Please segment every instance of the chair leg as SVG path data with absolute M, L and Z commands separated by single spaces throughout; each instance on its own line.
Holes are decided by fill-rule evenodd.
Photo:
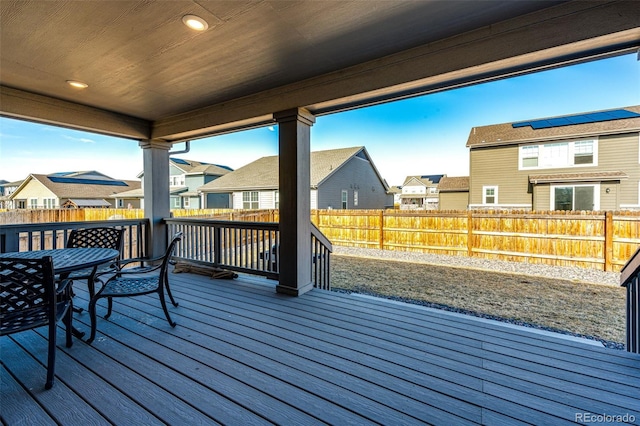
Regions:
M 174 307 L 178 307 L 178 304 L 174 299 L 171 292 L 169 284 L 169 281 L 166 275 L 165 276 L 165 284 L 164 282 L 167 291 L 168 297 L 169 295 L 170 300 Z
M 47 376 L 45 385 L 45 389 L 51 389 L 54 383 L 55 369 L 56 347 L 56 341 L 57 323 L 54 321 L 50 321 L 48 328 L 48 348 L 47 371 Z
M 175 327 L 176 323 L 172 321 L 168 310 L 167 307 L 164 294 L 162 287 L 161 286 L 158 290 L 160 301 L 166 317 L 171 327 Z
M 91 344 L 95 338 L 97 325 L 96 322 L 97 318 L 96 317 L 96 308 L 97 298 L 92 298 L 89 303 L 88 309 L 89 311 L 91 324 L 91 328 L 90 337 L 85 341 L 87 344 Z
M 65 324 L 66 346 L 68 348 L 72 347 L 73 343 L 73 338 L 72 340 L 74 330 L 72 325 L 73 311 L 73 303 L 71 299 L 70 304 L 67 310 L 63 319 L 63 323 Z M 81 334 L 84 335 L 84 333 Z
M 112 307 L 113 305 L 112 298 L 110 297 L 107 298 L 108 304 L 108 308 L 107 313 L 104 317 L 104 319 L 108 319 L 111 316 L 112 312 Z

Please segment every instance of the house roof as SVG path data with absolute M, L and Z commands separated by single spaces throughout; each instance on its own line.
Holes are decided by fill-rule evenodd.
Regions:
M 529 182 L 534 184 L 545 183 L 576 182 L 593 181 L 619 180 L 629 178 L 626 173 L 619 171 L 603 171 L 601 172 L 564 173 L 532 175 L 529 176 Z
M 79 208 L 84 207 L 108 207 L 112 205 L 109 202 L 103 199 L 68 199 L 64 204 L 66 205 L 71 204 Z
M 471 129 L 466 146 L 472 148 L 487 146 L 497 146 L 549 140 L 555 140 L 585 137 L 592 137 L 600 135 L 636 132 L 640 131 L 640 115 L 629 118 L 612 119 L 611 112 L 616 110 L 602 110 L 575 115 L 550 117 L 522 122 L 513 122 L 484 126 L 475 127 Z M 595 114 L 596 121 L 579 124 L 567 124 L 567 123 L 586 120 L 572 120 L 589 114 Z M 640 114 L 640 105 L 615 109 Z M 537 120 L 552 124 L 552 127 L 534 128 Z
M 469 176 L 453 177 L 448 177 L 444 176 L 440 181 L 438 187 L 440 192 L 456 192 L 469 191 Z
M 420 183 L 426 186 L 433 186 L 438 184 L 442 178 L 447 175 L 441 174 L 435 175 L 421 175 L 407 176 L 402 186 L 410 185 L 411 181 L 416 181 L 414 182 Z
M 192 160 L 170 157 L 170 163 L 184 171 L 187 174 L 206 174 L 223 175 L 234 170 L 227 166 Z
M 227 192 L 239 190 L 251 190 L 274 189 L 279 188 L 278 162 L 279 156 L 267 156 L 259 159 L 198 188 L 201 192 Z M 310 157 L 310 182 L 312 188 L 316 188 L 324 181 L 343 166 L 349 160 L 357 155 L 363 155 L 371 164 L 383 185 L 387 187 L 363 146 L 311 152 Z
M 139 181 L 125 180 L 117 180 L 95 171 L 90 171 L 86 172 L 70 172 L 56 173 L 48 175 L 38 174 L 31 174 L 24 180 L 20 186 L 11 196 L 12 199 L 18 196 L 20 192 L 30 181 L 35 180 L 39 182 L 59 198 L 80 199 L 102 199 L 121 192 L 133 189 L 140 188 L 141 184 Z

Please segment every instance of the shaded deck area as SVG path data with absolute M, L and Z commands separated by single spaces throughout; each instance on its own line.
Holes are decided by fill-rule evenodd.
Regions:
M 181 306 L 169 309 L 178 326 L 172 330 L 165 320 L 156 297 L 115 300 L 111 321 L 99 319 L 98 336 L 91 347 L 76 339 L 73 348 L 65 349 L 60 328 L 55 387 L 44 392 L 46 349 L 45 330 L 30 331 L 0 338 L 2 396 L 0 400 L 0 415 L 4 424 L 57 424 L 70 425 L 99 424 L 173 424 L 177 425 L 214 424 L 254 425 L 365 424 L 569 424 L 587 413 L 640 419 L 640 356 L 465 316 L 371 298 L 316 290 L 297 298 L 275 294 L 273 281 L 242 276 L 234 280 L 213 280 L 205 276 L 183 273 L 171 274 L 172 290 Z M 76 285 L 76 305 L 86 307 L 88 297 L 82 285 Z M 88 313 L 75 314 L 75 325 L 88 331 Z

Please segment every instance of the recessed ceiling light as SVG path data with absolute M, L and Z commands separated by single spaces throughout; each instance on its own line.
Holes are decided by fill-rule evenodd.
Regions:
M 197 31 L 204 31 L 208 29 L 208 23 L 203 19 L 195 15 L 186 15 L 182 17 L 183 23 L 190 28 Z
M 69 80 L 65 81 L 71 86 L 78 89 L 84 89 L 88 87 L 88 84 L 79 81 L 73 80 Z

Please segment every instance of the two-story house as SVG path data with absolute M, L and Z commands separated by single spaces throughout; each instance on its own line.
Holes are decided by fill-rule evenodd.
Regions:
M 624 108 L 477 127 L 471 130 L 467 143 L 470 153 L 469 208 L 512 208 L 542 210 L 599 210 L 640 209 L 640 105 Z
M 388 191 L 388 186 L 375 167 L 364 146 L 311 152 L 310 157 L 311 209 L 380 209 L 393 206 L 393 196 Z M 233 209 L 279 209 L 279 195 L 278 156 L 269 156 L 261 158 L 199 188 L 199 191 L 208 196 L 215 194 L 226 196 Z
M 114 195 L 124 191 L 140 188 L 140 181 L 114 179 L 96 171 L 78 171 L 76 172 L 63 172 L 46 175 L 36 174 L 30 174 L 9 197 L 15 208 L 38 209 L 70 208 L 115 207 L 113 203 Z
M 3 179 L 0 183 L 0 208 L 7 209 L 14 208 L 13 203 L 10 199 L 11 194 L 16 191 L 23 181 L 21 180 L 19 181 L 9 182 Z
M 445 175 L 422 175 L 420 176 L 407 176 L 403 184 L 400 199 L 400 210 L 438 210 L 439 198 L 438 185 L 440 181 Z
M 170 209 L 224 208 L 229 208 L 228 197 L 218 194 L 200 194 L 196 189 L 234 170 L 227 166 L 170 157 L 169 161 L 170 173 Z M 121 207 L 132 203 L 134 207 L 144 207 L 144 188 L 120 194 L 117 203 Z M 142 180 L 144 173 L 140 172 L 137 177 Z

